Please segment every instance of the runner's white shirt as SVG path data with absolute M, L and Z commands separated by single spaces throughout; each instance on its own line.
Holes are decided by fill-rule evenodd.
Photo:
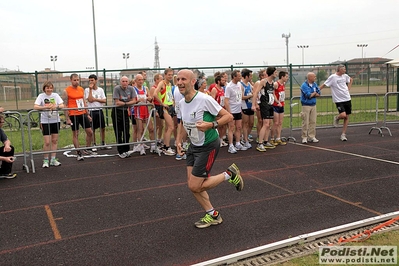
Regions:
M 241 113 L 242 92 L 240 81 L 236 84 L 232 82 L 229 82 L 225 89 L 225 98 L 229 98 L 230 111 L 232 114 Z
M 218 133 L 216 129 L 210 129 L 205 132 L 198 130 L 195 124 L 200 121 L 211 122 L 215 121 L 215 118 L 219 112 L 222 108 L 212 97 L 206 94 L 197 91 L 197 92 L 190 102 L 186 102 L 184 98 L 179 101 L 179 105 L 177 117 L 182 119 L 183 125 L 190 139 L 192 145 L 199 146 L 210 143 L 211 142 L 218 138 Z
M 92 96 L 97 99 L 106 99 L 106 97 L 104 91 L 101 87 L 97 87 L 97 89 L 92 89 Z M 98 107 L 89 110 L 97 110 L 102 109 L 100 108 L 105 104 L 95 101 L 91 103 L 88 100 L 87 102 L 87 106 L 90 107 Z M 90 90 L 90 88 L 85 88 L 84 97 L 86 99 L 88 99 Z
M 331 88 L 331 92 L 333 101 L 335 103 L 342 102 L 346 102 L 351 100 L 351 98 L 347 84 L 350 83 L 350 77 L 346 74 L 342 74 L 344 75 L 340 76 L 336 74 L 333 74 L 329 76 L 329 78 L 323 83 L 327 86 Z

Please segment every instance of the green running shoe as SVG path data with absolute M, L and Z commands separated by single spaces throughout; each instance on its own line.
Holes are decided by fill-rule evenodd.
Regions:
M 227 172 L 231 174 L 231 179 L 230 177 L 229 182 L 233 184 L 239 192 L 240 191 L 244 188 L 244 183 L 243 179 L 240 174 L 240 171 L 236 164 L 232 163 L 234 164 L 230 165 L 227 169 Z
M 213 216 L 207 213 L 205 216 L 195 223 L 195 226 L 198 228 L 206 228 L 212 225 L 217 225 L 221 223 L 223 221 L 221 216 L 219 212 L 217 216 Z

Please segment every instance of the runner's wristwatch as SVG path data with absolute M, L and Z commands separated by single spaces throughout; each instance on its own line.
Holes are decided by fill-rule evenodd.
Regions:
M 213 123 L 213 124 L 212 128 L 215 129 L 218 127 L 218 122 L 216 121 L 211 122 Z

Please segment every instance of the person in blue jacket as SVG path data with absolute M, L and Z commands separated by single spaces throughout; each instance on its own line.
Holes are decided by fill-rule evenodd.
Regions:
M 301 135 L 302 139 L 302 143 L 305 144 L 309 142 L 317 143 L 320 140 L 316 139 L 316 121 L 317 117 L 316 102 L 316 98 L 320 96 L 321 92 L 316 82 L 316 75 L 312 72 L 307 73 L 307 79 L 301 86 L 301 98 L 302 110 L 301 114 L 302 120 L 302 133 Z

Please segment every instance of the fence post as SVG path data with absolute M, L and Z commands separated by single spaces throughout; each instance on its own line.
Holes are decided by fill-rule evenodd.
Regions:
M 106 70 L 104 67 L 103 71 L 104 83 L 104 87 L 103 85 L 104 92 L 106 96 L 106 104 L 104 105 L 108 106 L 107 88 L 107 83 L 106 85 L 107 81 L 106 74 Z M 108 127 L 109 125 L 109 121 L 108 116 L 109 118 L 109 112 L 108 108 L 105 109 L 106 115 L 106 120 L 105 122 Z M 111 86 L 112 84 L 112 72 L 111 74 Z M 113 103 L 113 99 L 112 98 L 111 103 Z M 112 91 L 111 94 L 112 96 Z M 112 90 L 112 87 L 111 88 Z
M 38 78 L 38 73 L 39 72 L 35 71 L 35 76 L 36 90 L 36 96 L 40 95 L 39 94 L 39 90 L 38 87 L 39 89 Z
M 396 72 L 397 76 L 397 92 L 399 92 L 399 68 L 397 68 L 397 74 Z M 397 96 L 397 107 L 396 111 L 399 111 L 399 93 Z
M 16 109 L 19 110 L 18 105 L 18 95 L 16 82 L 16 78 L 14 76 L 14 85 L 15 97 L 16 105 Z

